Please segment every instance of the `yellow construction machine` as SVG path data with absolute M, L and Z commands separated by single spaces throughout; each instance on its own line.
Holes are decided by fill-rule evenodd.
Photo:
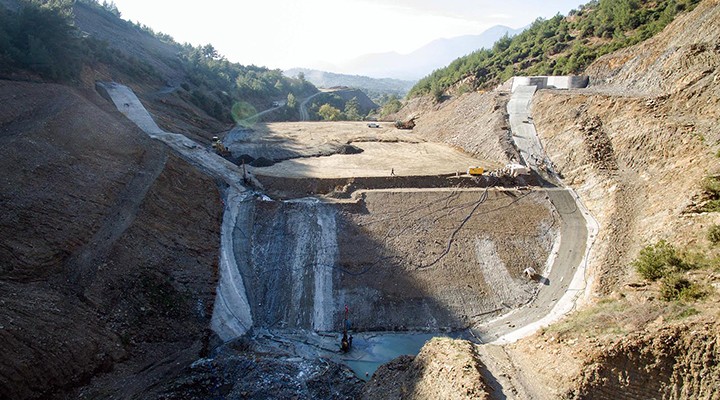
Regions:
M 222 156 L 226 156 L 230 154 L 230 152 L 227 148 L 218 137 L 219 136 L 213 136 L 212 141 L 212 148 L 214 149 L 216 153 Z
M 469 166 L 467 173 L 472 176 L 478 176 L 483 175 L 484 171 L 484 169 L 483 167 L 471 166 L 470 168 Z

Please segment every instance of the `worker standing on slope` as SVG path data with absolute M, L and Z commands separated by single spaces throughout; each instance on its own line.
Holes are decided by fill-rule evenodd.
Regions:
M 341 341 L 341 351 L 345 352 L 349 351 L 352 345 L 353 338 L 352 335 L 347 335 L 351 325 L 349 318 L 349 309 L 347 305 L 345 305 L 345 315 L 343 321 L 343 335 Z

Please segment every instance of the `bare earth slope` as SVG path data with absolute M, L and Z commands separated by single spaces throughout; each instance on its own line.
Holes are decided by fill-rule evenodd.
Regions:
M 0 301 L 4 310 L 0 318 L 0 397 L 16 399 L 46 397 L 62 388 L 89 382 L 94 375 L 114 369 L 117 377 L 144 369 L 143 379 L 134 378 L 131 382 L 104 382 L 104 392 L 132 394 L 151 380 L 175 371 L 164 366 L 192 362 L 204 349 L 214 297 L 220 204 L 215 184 L 139 132 L 93 92 L 84 93 L 67 87 L 2 81 L 0 85 L 0 135 L 3 177 L 0 183 L 0 259 Z
M 402 356 L 383 366 L 366 386 L 364 399 L 474 399 L 491 399 L 489 395 L 491 388 L 485 381 L 482 374 L 484 367 L 478 358 L 472 343 L 466 341 L 435 338 L 426 344 L 416 357 Z
M 636 333 L 599 354 L 582 372 L 578 388 L 571 393 L 575 398 L 590 399 L 625 398 L 632 399 L 662 398 L 667 399 L 717 399 L 720 395 L 720 368 L 717 357 L 720 352 L 720 328 L 716 322 L 702 322 L 686 326 L 672 326 L 651 334 L 643 333 Z
M 433 104 L 429 98 L 424 97 L 412 99 L 397 115 L 389 116 L 401 120 L 406 120 L 414 116 L 418 117 L 413 132 L 427 140 L 432 141 L 443 142 L 461 149 L 475 157 L 487 161 L 505 164 L 512 159 L 518 159 L 518 154 L 512 144 L 507 117 L 506 106 L 511 94 L 504 92 L 491 92 L 481 93 L 471 92 L 452 98 L 438 105 Z
M 491 385 L 493 398 L 544 399 L 569 398 L 609 398 L 718 399 L 717 362 L 719 355 L 717 346 L 718 330 L 712 319 L 717 317 L 717 295 L 709 284 L 709 299 L 687 311 L 687 306 L 660 301 L 648 287 L 631 288 L 627 283 L 641 283 L 629 264 L 643 246 L 663 238 L 679 245 L 708 247 L 705 233 L 709 225 L 720 223 L 718 213 L 697 213 L 703 178 L 719 173 L 716 154 L 720 143 L 720 130 L 717 125 L 720 115 L 720 48 L 720 1 L 710 0 L 701 3 L 693 12 L 680 16 L 655 38 L 600 59 L 588 69 L 592 86 L 588 89 L 568 91 L 539 90 L 533 98 L 532 117 L 545 149 L 566 183 L 575 188 L 601 225 L 600 234 L 592 252 L 589 268 L 593 294 L 604 299 L 599 304 L 591 305 L 530 339 L 506 346 L 507 358 L 493 367 L 481 353 L 481 359 L 487 367 L 486 382 L 495 376 L 502 386 Z M 447 377 L 441 374 L 417 376 L 415 386 L 431 382 L 444 385 Z M 715 287 L 719 286 L 717 272 L 696 272 L 707 275 Z M 440 117 L 421 114 L 418 123 Z M 514 389 L 523 384 L 525 391 Z M 699 312 L 698 317 L 686 317 Z M 512 379 L 502 374 L 512 373 Z
M 684 305 L 657 301 L 655 292 L 643 286 L 630 264 L 643 246 L 664 238 L 677 245 L 700 249 L 707 248 L 706 227 L 720 222 L 718 213 L 697 213 L 702 179 L 718 173 L 717 153 L 720 135 L 717 123 L 720 112 L 720 78 L 717 73 L 720 60 L 717 44 L 720 39 L 720 1 L 703 1 L 693 12 L 681 16 L 653 39 L 600 59 L 588 69 L 594 86 L 586 90 L 571 92 L 543 90 L 535 96 L 533 104 L 535 123 L 549 155 L 568 183 L 576 188 L 600 223 L 601 229 L 590 265 L 595 296 L 613 295 L 568 319 L 565 327 L 551 327 L 548 333 L 514 347 L 514 355 L 530 354 L 543 365 L 539 382 L 554 381 L 558 384 L 549 391 L 555 395 L 579 398 L 615 398 L 712 399 L 718 397 L 717 364 L 717 326 L 706 321 L 717 317 L 717 292 L 707 285 L 708 297 L 704 303 L 694 304 L 687 314 L 700 313 L 695 319 L 672 314 Z M 717 288 L 717 273 L 698 271 L 697 275 L 706 275 Z M 558 358 L 574 361 L 566 363 L 557 362 Z M 627 283 L 641 284 L 636 290 Z
M 535 121 L 548 153 L 568 182 L 578 190 L 603 227 L 595 260 L 597 290 L 607 294 L 623 281 L 628 271 L 625 267 L 642 245 L 664 238 L 687 243 L 698 240 L 697 229 L 716 219 L 712 214 L 699 215 L 690 213 L 704 177 L 719 172 L 716 154 L 720 137 L 720 128 L 717 123 L 720 116 L 720 52 L 713 43 L 720 41 L 720 8 L 717 1 L 705 1 L 691 13 L 680 17 L 652 40 L 600 59 L 588 69 L 592 73 L 601 74 L 602 80 L 591 76 L 591 81 L 612 82 L 581 92 L 540 91 L 532 104 Z M 698 58 L 673 56 L 693 51 Z M 625 66 L 608 73 L 612 66 L 621 63 Z M 693 76 L 691 80 L 680 85 L 681 80 Z

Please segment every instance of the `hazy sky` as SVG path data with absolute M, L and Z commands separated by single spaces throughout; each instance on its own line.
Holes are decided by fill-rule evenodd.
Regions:
M 139 22 L 159 31 L 170 35 L 178 42 L 188 42 L 195 45 L 210 43 L 231 61 L 275 68 L 308 67 L 323 67 L 327 64 L 340 63 L 364 54 L 394 51 L 401 53 L 408 53 L 435 39 L 480 33 L 494 25 L 504 25 L 514 28 L 525 26 L 539 17 L 550 18 L 559 12 L 564 15 L 586 1 L 582 0 L 304 0 L 215 0 L 193 1 L 161 0 L 114 0 L 124 19 Z

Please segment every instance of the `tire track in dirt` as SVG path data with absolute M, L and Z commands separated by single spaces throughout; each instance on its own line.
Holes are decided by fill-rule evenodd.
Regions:
M 149 147 L 144 153 L 137 172 L 119 194 L 117 200 L 104 219 L 100 227 L 86 244 L 67 261 L 66 267 L 69 271 L 70 280 L 81 288 L 85 288 L 92 282 L 101 260 L 107 256 L 113 245 L 133 223 L 139 210 L 148 192 L 164 169 L 168 156 L 167 152 Z

